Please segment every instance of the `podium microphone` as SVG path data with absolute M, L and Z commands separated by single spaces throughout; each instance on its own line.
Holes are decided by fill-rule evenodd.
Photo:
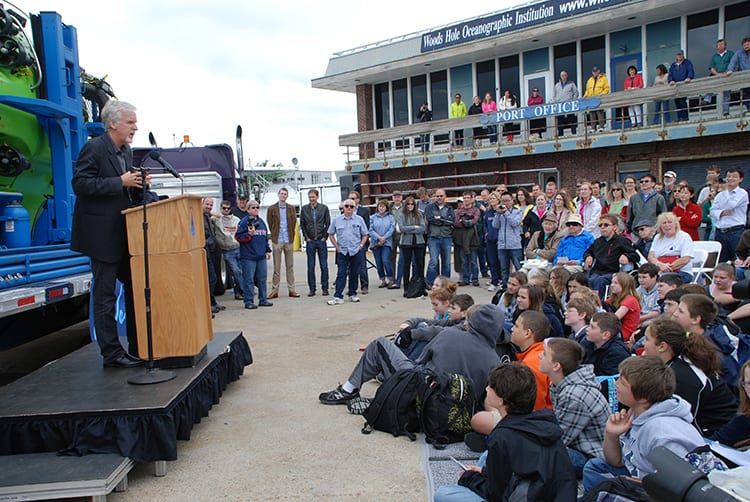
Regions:
M 176 178 L 180 179 L 182 176 L 178 171 L 161 156 L 159 150 L 154 149 L 149 153 L 149 157 L 153 160 L 159 163 L 165 170 Z

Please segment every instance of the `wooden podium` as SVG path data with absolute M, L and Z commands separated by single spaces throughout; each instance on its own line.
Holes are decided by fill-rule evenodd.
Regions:
M 204 232 L 201 198 L 194 195 L 183 195 L 147 205 L 149 272 L 151 295 L 151 307 L 153 355 L 159 367 L 192 366 L 204 356 L 207 344 L 213 337 Z M 146 319 L 143 235 L 143 208 L 139 206 L 123 211 L 126 219 L 131 266 L 139 355 L 143 358 L 147 357 L 147 332 Z

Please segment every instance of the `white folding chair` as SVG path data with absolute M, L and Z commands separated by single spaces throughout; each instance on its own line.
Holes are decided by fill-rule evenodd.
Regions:
M 705 264 L 709 256 L 708 252 L 704 249 L 698 249 L 694 248 L 694 255 L 692 259 L 692 263 L 693 283 L 698 283 L 702 276 Z
M 712 279 L 712 273 L 715 267 L 718 263 L 719 257 L 721 255 L 722 245 L 720 242 L 712 241 L 694 241 L 694 250 L 705 250 L 707 253 L 707 257 L 700 269 L 693 268 L 693 273 L 698 274 L 697 277 L 704 277 L 709 283 Z

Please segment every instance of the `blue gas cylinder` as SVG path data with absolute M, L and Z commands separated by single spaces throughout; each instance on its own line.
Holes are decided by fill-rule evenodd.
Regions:
M 17 201 L 13 201 L 0 210 L 0 244 L 10 248 L 16 248 L 29 247 L 31 243 L 30 215 L 27 210 Z

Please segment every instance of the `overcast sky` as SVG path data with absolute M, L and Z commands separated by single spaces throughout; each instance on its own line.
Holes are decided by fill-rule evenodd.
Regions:
M 301 170 L 340 170 L 344 168 L 344 149 L 338 146 L 338 135 L 356 132 L 356 102 L 353 94 L 313 89 L 309 81 L 324 75 L 331 53 L 469 18 L 523 3 L 516 0 L 464 4 L 460 2 L 405 2 L 401 0 L 379 0 L 374 2 L 277 0 L 272 2 L 249 1 L 141 0 L 114 2 L 103 0 L 12 0 L 24 12 L 57 11 L 65 23 L 77 27 L 81 66 L 94 76 L 106 77 L 119 99 L 133 103 L 138 109 L 139 129 L 134 145 L 147 147 L 149 130 L 154 133 L 160 146 L 170 147 L 187 133 L 195 145 L 227 143 L 234 147 L 235 126 L 242 125 L 245 162 L 255 164 L 266 159 L 291 167 L 291 157 L 298 157 Z

